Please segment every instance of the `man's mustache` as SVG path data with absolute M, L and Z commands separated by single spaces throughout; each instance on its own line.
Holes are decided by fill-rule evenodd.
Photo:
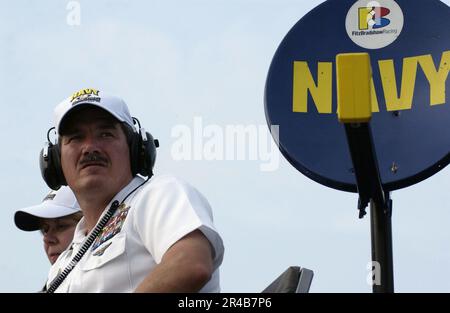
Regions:
M 80 165 L 83 166 L 87 164 L 94 163 L 106 164 L 107 163 L 107 159 L 104 157 L 100 155 L 95 153 L 91 153 L 83 157 L 81 161 L 80 160 Z

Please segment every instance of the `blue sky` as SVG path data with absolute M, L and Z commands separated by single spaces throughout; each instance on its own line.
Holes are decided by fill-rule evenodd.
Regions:
M 81 21 L 80 26 L 69 26 L 66 21 L 68 1 L 10 1 L 0 0 L 0 63 L 1 121 L 0 190 L 4 203 L 0 215 L 0 243 L 4 254 L 0 261 L 0 292 L 34 292 L 42 287 L 50 267 L 44 253 L 40 234 L 19 231 L 13 224 L 13 214 L 17 209 L 38 203 L 48 190 L 39 173 L 38 155 L 52 121 L 52 113 L 55 105 L 73 92 L 85 87 L 93 87 L 119 95 L 127 101 L 131 112 L 161 142 L 155 172 L 174 174 L 192 183 L 208 198 L 213 208 L 216 225 L 223 237 L 226 248 L 224 263 L 221 268 L 223 292 L 259 292 L 290 265 L 304 266 L 316 272 L 310 292 L 371 292 L 371 287 L 366 282 L 370 257 L 370 226 L 368 217 L 362 220 L 357 219 L 357 195 L 327 188 L 310 180 L 297 171 L 281 156 L 278 170 L 266 172 L 260 170 L 259 160 L 174 160 L 170 150 L 175 140 L 170 132 L 177 124 L 193 128 L 195 119 L 200 116 L 204 125 L 265 125 L 263 98 L 266 75 L 275 50 L 289 29 L 321 0 L 287 0 L 105 1 L 80 1 Z M 450 219 L 450 171 L 446 168 L 426 181 L 391 194 L 394 201 L 393 225 L 394 268 L 396 292 L 450 292 L 450 231 L 448 227 Z

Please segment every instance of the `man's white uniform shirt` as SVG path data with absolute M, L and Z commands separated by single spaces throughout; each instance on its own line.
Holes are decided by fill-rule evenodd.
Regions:
M 213 249 L 213 260 L 214 272 L 209 282 L 199 292 L 220 292 L 219 267 L 222 262 L 224 251 L 222 239 L 214 227 L 212 213 L 209 203 L 197 190 L 185 182 L 169 175 L 153 176 L 153 177 L 129 196 L 119 207 L 86 253 L 55 292 L 133 292 L 136 288 L 160 261 L 167 250 L 177 241 L 194 230 L 199 229 L 210 242 Z M 69 263 L 79 250 L 86 238 L 85 222 L 83 217 L 76 228 L 72 244 L 69 249 L 61 254 L 55 264 L 50 268 L 47 288 L 53 280 Z M 126 187 L 119 192 L 105 209 L 104 213 L 108 210 L 111 204 L 116 200 L 120 202 L 133 190 L 145 181 L 142 177 L 136 176 Z

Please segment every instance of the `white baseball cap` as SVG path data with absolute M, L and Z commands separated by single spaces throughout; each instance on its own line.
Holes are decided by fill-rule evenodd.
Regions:
M 127 105 L 124 100 L 118 97 L 106 94 L 96 89 L 89 88 L 75 92 L 72 96 L 67 98 L 55 107 L 54 113 L 55 127 L 58 134 L 60 134 L 60 129 L 63 119 L 68 116 L 68 113 L 73 111 L 73 109 L 86 105 L 92 105 L 103 109 L 113 115 L 116 119 L 129 125 L 134 129 L 134 124 Z
M 70 188 L 66 186 L 62 186 L 57 192 L 53 190 L 44 198 L 42 203 L 38 205 L 25 208 L 15 212 L 14 219 L 16 226 L 20 229 L 26 231 L 32 231 L 40 229 L 40 219 L 45 218 L 57 218 L 67 216 L 79 212 L 80 208 L 74 194 Z

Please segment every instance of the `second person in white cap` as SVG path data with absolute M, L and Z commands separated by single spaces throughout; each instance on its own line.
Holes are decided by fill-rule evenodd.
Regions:
M 14 218 L 15 224 L 19 229 L 26 231 L 33 231 L 40 230 L 43 235 L 44 249 L 51 264 L 54 264 L 61 253 L 66 250 L 72 241 L 75 228 L 82 215 L 76 199 L 69 187 L 64 186 L 57 191 L 52 191 L 46 195 L 41 204 L 21 209 L 15 212 Z

